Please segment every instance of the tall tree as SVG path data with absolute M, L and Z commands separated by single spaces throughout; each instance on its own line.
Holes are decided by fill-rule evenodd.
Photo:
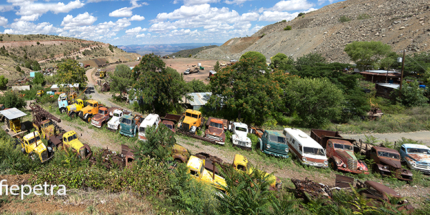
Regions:
M 112 76 L 110 76 L 111 80 L 111 89 L 115 92 L 120 92 L 120 93 L 124 92 L 129 88 L 130 88 L 135 81 L 136 80 L 132 78 L 132 71 L 129 67 L 129 66 L 122 64 L 116 66 L 115 70 Z
M 58 68 L 56 78 L 56 83 L 59 84 L 69 84 L 78 83 L 82 86 L 86 86 L 87 79 L 84 68 L 81 67 L 76 60 L 68 59 L 66 61 L 58 64 Z
M 172 131 L 163 124 L 161 122 L 158 127 L 152 126 L 146 128 L 145 133 L 147 141 L 138 141 L 138 142 L 135 148 L 136 153 L 138 157 L 149 156 L 161 160 L 166 161 L 170 157 L 170 153 L 169 149 L 171 149 L 176 142 L 176 140 Z
M 423 106 L 427 105 L 427 103 L 429 99 L 423 95 L 425 90 L 421 88 L 419 88 L 419 83 L 415 80 L 414 82 L 408 83 L 404 82 L 404 83 L 401 90 L 397 89 L 393 91 L 391 96 L 396 98 L 396 101 L 407 107 Z M 399 93 L 400 90 L 400 95 Z
M 136 84 L 132 85 L 138 90 L 134 94 L 138 96 L 142 96 L 144 102 L 143 106 L 150 106 L 143 109 L 148 109 L 154 112 L 165 113 L 170 106 L 178 104 L 177 103 L 188 91 L 185 82 L 180 74 L 175 70 L 171 68 L 165 68 L 165 63 L 157 56 L 153 54 L 148 54 L 143 56 L 141 61 L 134 69 L 133 78 L 137 80 Z
M 219 72 L 220 68 L 219 62 L 218 60 L 214 66 L 214 70 L 217 72 Z
M 0 78 L 0 89 L 4 89 L 6 86 L 8 82 L 8 79 L 3 76 L 5 75 L 1 75 Z
M 385 57 L 392 52 L 391 50 L 391 46 L 378 41 L 355 41 L 346 45 L 344 50 L 349 56 L 357 65 L 358 68 L 362 70 L 373 67 L 373 65 L 381 59 Z
M 326 60 L 321 54 L 317 53 L 310 53 L 305 55 L 304 55 L 301 57 L 297 58 L 296 63 L 296 69 L 300 71 L 301 70 L 305 68 L 306 66 L 310 66 L 312 67 L 317 65 L 326 63 Z
M 327 79 L 325 78 L 317 78 L 313 79 L 307 78 L 293 78 L 284 90 L 287 92 L 287 100 L 292 111 L 296 112 L 300 119 L 300 125 L 308 127 L 318 127 L 332 120 L 339 119 L 343 109 L 342 104 L 344 104 L 344 97 L 342 91 Z
M 290 70 L 294 69 L 294 59 L 293 59 L 282 53 L 279 53 L 271 57 L 271 68 L 273 69 L 278 68 L 285 71 L 286 70 L 290 71 Z
M 35 79 L 34 77 L 33 82 L 35 84 L 41 84 L 41 85 L 45 82 L 43 74 L 39 72 L 38 71 L 35 75 Z
M 254 61 L 255 66 L 262 66 L 266 67 L 266 58 L 262 53 L 255 51 L 250 51 L 243 54 L 240 59 L 249 59 Z
M 231 119 L 239 119 L 249 123 L 253 122 L 257 124 L 263 123 L 266 117 L 270 116 L 280 103 L 281 99 L 279 95 L 281 90 L 278 83 L 270 78 L 264 58 L 256 57 L 240 58 L 239 62 L 222 70 L 211 79 L 211 87 L 212 95 L 208 103 L 210 107 L 218 109 L 222 108 L 225 112 L 230 114 Z

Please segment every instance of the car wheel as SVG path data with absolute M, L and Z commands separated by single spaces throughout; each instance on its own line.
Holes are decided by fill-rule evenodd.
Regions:
M 90 123 L 92 118 L 88 116 L 87 119 L 87 123 Z
M 63 108 L 61 109 L 60 110 L 61 114 L 63 114 L 67 111 Z
M 335 171 L 337 171 L 337 164 L 336 163 L 332 158 L 329 163 L 330 163 L 331 168 Z

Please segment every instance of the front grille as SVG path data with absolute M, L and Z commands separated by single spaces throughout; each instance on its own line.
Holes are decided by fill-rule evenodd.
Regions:
M 427 169 L 430 165 L 429 163 L 429 165 L 421 164 L 417 164 L 416 167 L 422 169 Z
M 190 127 L 189 129 L 189 124 L 185 123 L 183 123 L 182 126 L 182 130 L 186 132 L 190 132 L 189 131 Z
M 42 159 L 42 161 L 44 161 L 48 159 L 48 153 L 46 150 L 41 153 Z
M 222 138 L 217 136 L 211 135 L 207 135 L 207 138 L 219 141 L 223 140 L 222 139 Z
M 347 164 L 349 169 L 354 170 L 356 170 L 357 169 L 358 161 L 359 160 L 353 159 L 348 159 Z
M 112 129 L 116 129 L 116 127 L 114 125 L 110 124 L 107 126 Z
M 238 141 L 238 145 L 246 146 L 247 144 L 247 142 L 243 141 Z
M 285 155 L 289 154 L 285 151 L 285 148 L 284 150 L 274 149 L 272 148 L 273 146 L 269 149 L 266 149 L 267 151 L 272 152 L 277 154 L 281 154 Z

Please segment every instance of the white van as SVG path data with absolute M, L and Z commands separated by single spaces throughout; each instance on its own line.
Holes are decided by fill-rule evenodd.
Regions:
M 152 126 L 156 126 L 154 127 L 158 128 L 158 124 L 162 121 L 161 120 L 158 114 L 149 114 L 141 123 L 139 127 L 138 135 L 138 139 L 144 141 L 146 141 L 145 132 L 146 128 Z
M 307 165 L 318 167 L 327 168 L 328 166 L 328 160 L 326 156 L 326 153 L 323 147 L 309 136 L 302 131 L 298 129 L 292 128 L 284 128 L 284 134 L 286 137 L 287 143 L 290 149 L 290 152 L 296 157 L 297 157 L 302 164 Z

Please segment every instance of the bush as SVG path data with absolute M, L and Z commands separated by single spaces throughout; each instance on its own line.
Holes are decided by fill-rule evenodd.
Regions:
M 287 21 L 285 20 L 280 21 L 284 23 Z
M 299 13 L 297 17 L 299 17 L 304 15 L 306 14 L 302 12 L 300 13 Z
M 11 91 L 6 91 L 3 96 L 0 97 L 0 103 L 5 105 L 5 108 L 11 108 L 15 107 L 19 109 L 25 106 L 26 104 L 23 98 L 19 96 L 19 94 L 15 92 Z
M 366 14 L 360 14 L 357 19 L 360 20 L 368 19 L 371 18 L 370 15 Z
M 291 26 L 287 26 L 283 29 L 286 30 L 292 30 L 292 27 Z
M 420 88 L 419 89 L 419 84 L 416 80 L 410 83 L 404 83 L 401 91 L 398 89 L 394 90 L 391 95 L 395 100 L 396 101 L 407 107 L 410 107 L 423 106 L 427 105 L 428 99 L 428 98 L 424 96 L 424 89 Z
M 351 21 L 352 20 L 348 17 L 344 15 L 342 15 L 339 19 L 340 23 L 341 21 L 342 23 Z
M 0 89 L 4 89 L 6 86 L 8 82 L 8 79 L 3 76 L 5 75 L 0 75 Z

